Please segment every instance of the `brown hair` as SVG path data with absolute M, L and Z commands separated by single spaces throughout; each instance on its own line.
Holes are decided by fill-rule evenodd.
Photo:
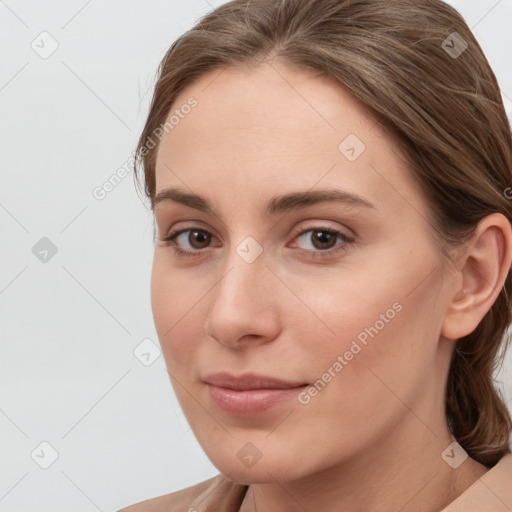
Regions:
M 161 62 L 149 114 L 136 150 L 135 178 L 139 167 L 144 171 L 144 190 L 152 205 L 155 194 L 155 164 L 158 145 L 152 137 L 165 122 L 175 98 L 192 81 L 207 71 L 228 66 L 250 66 L 262 61 L 277 58 L 296 67 L 319 72 L 337 81 L 374 114 L 399 142 L 402 152 L 431 205 L 433 233 L 445 245 L 454 247 L 468 239 L 479 221 L 491 213 L 500 212 L 512 223 L 512 205 L 503 192 L 512 184 L 512 134 L 496 78 L 483 52 L 466 23 L 456 10 L 439 0 L 235 0 L 220 6 L 199 20 L 197 24 L 174 42 Z M 446 385 L 446 413 L 452 433 L 461 446 L 477 461 L 491 468 L 505 453 L 510 453 L 509 438 L 512 423 L 508 409 L 494 386 L 494 374 L 510 341 L 505 332 L 512 319 L 511 303 L 512 279 L 510 270 L 499 296 L 473 333 L 457 341 Z

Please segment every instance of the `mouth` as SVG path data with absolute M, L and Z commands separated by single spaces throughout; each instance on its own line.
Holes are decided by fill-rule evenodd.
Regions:
M 287 381 L 257 374 L 246 374 L 236 377 L 226 372 L 221 372 L 202 378 L 208 389 L 211 400 L 219 409 L 228 414 L 239 417 L 253 416 L 264 412 L 295 397 L 303 389 L 309 385 L 308 383 L 293 381 Z

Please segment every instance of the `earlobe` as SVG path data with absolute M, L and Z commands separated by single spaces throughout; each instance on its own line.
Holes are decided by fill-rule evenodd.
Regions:
M 464 337 L 473 332 L 494 303 L 502 288 L 512 263 L 512 228 L 510 223 L 503 214 L 495 213 L 484 218 L 478 225 L 473 236 L 466 244 L 466 251 L 458 266 L 458 272 L 460 276 L 458 289 L 454 289 L 453 297 L 447 308 L 441 334 L 443 338 L 454 340 Z

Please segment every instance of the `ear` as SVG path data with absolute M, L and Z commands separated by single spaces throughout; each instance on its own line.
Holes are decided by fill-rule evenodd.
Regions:
M 503 214 L 494 213 L 481 220 L 478 225 L 473 236 L 466 244 L 466 250 L 456 265 L 457 278 L 452 291 L 452 298 L 446 311 L 441 334 L 444 338 L 454 340 L 461 338 L 473 332 L 498 297 L 512 264 L 512 229 L 511 224 Z

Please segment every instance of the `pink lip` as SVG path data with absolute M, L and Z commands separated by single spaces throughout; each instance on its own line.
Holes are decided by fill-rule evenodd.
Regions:
M 290 399 L 297 395 L 303 387 L 309 385 L 302 382 L 291 382 L 255 374 L 246 374 L 236 377 L 226 372 L 222 372 L 207 376 L 203 380 L 207 385 L 211 399 L 220 409 L 229 414 L 242 417 L 252 416 L 264 412 L 282 402 Z

